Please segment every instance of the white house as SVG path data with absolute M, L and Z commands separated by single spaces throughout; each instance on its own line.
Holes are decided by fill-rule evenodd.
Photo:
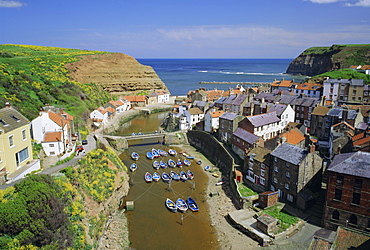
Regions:
M 190 108 L 189 110 L 185 111 L 185 114 L 187 118 L 187 121 L 189 125 L 189 129 L 190 129 L 196 124 L 202 120 L 203 120 L 204 116 L 204 113 L 198 108 Z
M 90 118 L 93 122 L 97 122 L 98 124 L 102 123 L 103 124 L 107 124 L 108 122 L 109 113 L 108 110 L 103 108 L 104 107 L 98 107 L 100 108 L 96 109 L 90 113 Z
M 157 102 L 160 103 L 164 103 L 169 102 L 169 100 L 170 94 L 166 91 L 155 91 L 154 94 L 157 98 Z
M 248 116 L 242 120 L 239 124 L 239 128 L 240 127 L 253 134 L 257 136 L 262 137 L 263 140 L 271 139 L 273 137 L 277 135 L 281 132 L 280 119 L 277 115 L 275 111 L 269 113 L 261 114 L 253 116 Z
M 275 104 L 269 108 L 268 112 L 276 112 L 276 114 L 280 119 L 280 123 L 278 123 L 278 130 L 281 132 L 287 126 L 289 122 L 294 122 L 295 118 L 295 112 L 291 105 L 279 104 Z
M 204 117 L 204 130 L 207 132 L 211 132 L 219 129 L 219 118 L 224 112 L 225 111 L 214 110 L 216 109 L 211 109 L 207 111 Z
M 124 99 L 120 99 L 116 101 L 110 100 L 105 106 L 105 108 L 112 107 L 117 115 L 128 110 L 131 109 L 131 104 L 129 100 Z
M 299 83 L 295 85 L 294 91 L 295 95 L 303 95 L 308 97 L 319 98 L 321 97 L 322 90 L 322 86 L 321 84 L 313 83 Z
M 33 139 L 38 143 L 42 143 L 45 153 L 49 156 L 51 152 L 54 155 L 58 155 L 65 152 L 67 147 L 71 142 L 71 132 L 73 117 L 65 112 L 56 112 L 52 111 L 53 107 L 46 107 L 41 110 L 39 116 L 32 121 L 31 124 Z M 58 145 L 51 143 L 55 145 L 49 145 L 50 141 L 57 142 Z M 49 149 L 47 148 L 54 148 L 55 150 Z

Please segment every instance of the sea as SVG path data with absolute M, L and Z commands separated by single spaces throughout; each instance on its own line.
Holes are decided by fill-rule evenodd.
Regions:
M 297 83 L 301 81 L 305 78 L 301 76 L 293 76 L 285 74 L 286 70 L 293 59 L 137 59 L 141 64 L 151 66 L 170 91 L 171 95 L 180 96 L 186 95 L 189 90 L 193 90 L 203 88 L 210 90 L 216 88 L 222 90 L 226 90 L 237 87 L 235 83 L 270 83 L 275 80 L 290 80 L 294 79 Z M 228 83 L 232 82 L 234 84 L 218 84 L 221 83 Z M 208 82 L 216 82 L 211 84 Z M 207 81 L 207 84 L 202 83 Z

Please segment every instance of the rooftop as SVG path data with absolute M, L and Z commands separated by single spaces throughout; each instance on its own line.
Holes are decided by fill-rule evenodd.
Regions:
M 358 151 L 359 152 L 345 153 L 336 155 L 328 168 L 328 171 L 344 174 L 366 178 L 370 178 L 370 153 L 366 152 Z
M 271 154 L 273 156 L 295 165 L 299 165 L 303 159 L 307 156 L 309 152 L 306 150 L 293 145 L 288 143 L 283 143 L 274 150 Z

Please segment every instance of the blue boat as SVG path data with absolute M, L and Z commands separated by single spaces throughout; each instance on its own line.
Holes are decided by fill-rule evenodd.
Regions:
M 146 182 L 150 183 L 151 181 L 152 183 L 152 179 L 153 179 L 151 174 L 148 172 L 147 171 L 144 177 Z
M 154 161 L 153 164 L 152 163 L 154 169 L 158 170 L 160 167 L 160 163 L 158 161 Z
M 176 212 L 177 211 L 177 207 L 175 202 L 168 198 L 167 197 L 165 204 L 168 209 L 172 212 Z
M 180 198 L 178 198 L 176 202 L 176 206 L 179 211 L 183 213 L 185 213 L 187 211 L 188 207 L 187 203 L 182 199 Z
M 152 176 L 153 181 L 154 181 L 158 182 L 161 178 L 161 176 L 156 172 L 154 172 Z
M 194 157 L 189 155 L 185 157 L 189 158 L 187 159 L 194 159 Z
M 184 165 L 189 166 L 191 165 L 191 162 L 188 160 L 186 159 L 183 161 Z
M 165 183 L 170 183 L 171 182 L 171 178 L 167 173 L 163 172 L 162 174 L 162 178 Z
M 167 168 L 167 164 L 163 161 L 159 161 L 161 162 L 159 163 L 161 168 Z
M 180 180 L 180 175 L 173 171 L 171 171 L 170 174 L 170 176 L 173 180 L 178 181 Z
M 186 181 L 188 179 L 187 175 L 185 171 L 181 171 L 180 174 L 180 178 L 182 181 Z
M 178 167 L 182 167 L 184 165 L 182 161 L 179 159 L 178 159 L 176 163 L 176 164 Z
M 139 154 L 135 152 L 134 151 L 131 155 L 131 158 L 134 160 L 138 160 L 139 158 Z
M 164 157 L 168 155 L 166 151 L 160 149 L 158 150 L 157 150 L 161 157 L 162 156 Z
M 156 158 L 160 157 L 160 156 L 157 150 L 156 149 L 152 149 L 152 154 L 154 158 Z
M 190 170 L 187 171 L 187 176 L 189 180 L 192 180 L 194 177 L 194 175 L 192 171 Z
M 174 160 L 170 159 L 168 161 L 168 166 L 174 168 L 176 166 L 176 162 Z
M 171 149 L 169 149 L 168 152 L 171 156 L 176 156 L 177 154 L 177 152 L 175 150 Z
M 204 169 L 205 171 L 209 171 L 211 167 L 210 166 L 206 166 Z
M 193 199 L 190 197 L 188 197 L 186 201 L 187 204 L 189 209 L 194 212 L 200 211 L 199 210 L 199 208 L 197 204 L 194 199 Z
M 137 168 L 137 164 L 136 163 L 132 163 L 130 166 L 130 169 L 133 173 Z
M 147 158 L 152 160 L 153 158 L 154 160 L 154 157 L 152 153 L 151 152 L 147 152 L 146 155 Z

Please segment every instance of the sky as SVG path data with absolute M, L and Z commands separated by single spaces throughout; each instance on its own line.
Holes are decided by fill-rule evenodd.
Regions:
M 120 52 L 138 58 L 294 58 L 306 49 L 315 46 L 330 46 L 334 44 L 370 44 L 370 0 L 189 0 L 185 1 L 175 0 L 22 0 L 0 0 L 0 44 L 17 44 L 47 46 L 115 52 Z

